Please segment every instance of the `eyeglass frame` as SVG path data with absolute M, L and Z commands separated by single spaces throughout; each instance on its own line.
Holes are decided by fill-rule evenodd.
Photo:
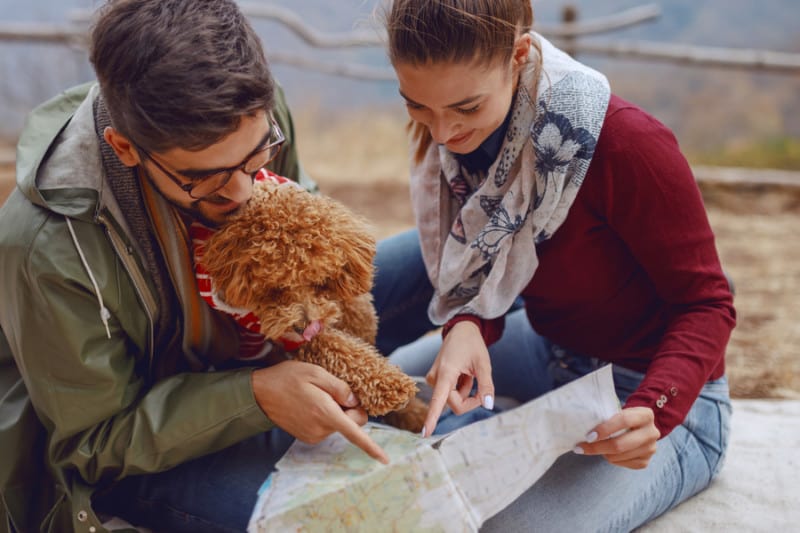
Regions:
M 185 176 L 183 180 L 179 178 L 180 173 L 176 173 L 167 169 L 146 150 L 136 143 L 130 142 L 142 156 L 154 163 L 156 167 L 183 191 L 188 193 L 190 197 L 196 200 L 202 200 L 224 188 L 231 180 L 235 172 L 242 171 L 254 179 L 256 174 L 265 166 L 274 160 L 279 154 L 286 138 L 272 113 L 268 113 L 271 128 L 265 137 L 267 140 L 250 153 L 241 164 L 231 167 L 218 170 L 205 176 L 193 179 Z M 191 193 L 205 181 L 216 175 L 227 173 L 227 177 L 223 180 L 217 188 L 201 196 L 195 196 Z M 252 172 L 247 172 L 244 167 L 258 154 L 271 148 L 275 149 L 263 165 Z M 269 139 L 277 132 L 278 139 L 269 144 Z M 188 184 L 184 180 L 189 180 Z

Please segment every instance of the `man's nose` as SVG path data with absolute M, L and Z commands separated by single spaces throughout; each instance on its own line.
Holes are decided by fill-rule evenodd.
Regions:
M 237 170 L 225 186 L 219 192 L 220 195 L 234 202 L 240 203 L 244 203 L 248 201 L 252 195 L 253 185 L 253 177 L 249 174 L 241 170 Z

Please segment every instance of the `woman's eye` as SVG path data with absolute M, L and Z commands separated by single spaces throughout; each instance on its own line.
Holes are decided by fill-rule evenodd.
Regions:
M 424 106 L 420 104 L 414 102 L 406 101 L 406 105 L 409 109 L 418 110 L 424 109 Z
M 480 106 L 479 104 L 469 108 L 457 108 L 456 111 L 461 114 L 465 115 L 469 115 L 475 113 L 479 110 Z

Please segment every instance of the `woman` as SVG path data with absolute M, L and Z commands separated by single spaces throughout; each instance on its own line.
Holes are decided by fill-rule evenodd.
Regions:
M 530 30 L 533 18 L 529 0 L 394 0 L 386 15 L 390 56 L 412 123 L 411 191 L 424 259 L 435 293 L 428 311 L 432 322 L 443 325 L 443 341 L 428 338 L 391 356 L 407 372 L 426 374 L 434 390 L 424 432 L 431 435 L 446 404 L 457 414 L 493 407 L 495 393 L 526 401 L 606 364 L 613 364 L 615 385 L 624 409 L 594 430 L 516 502 L 486 524 L 486 529 L 502 531 L 627 531 L 645 523 L 705 488 L 721 467 L 728 439 L 730 405 L 724 369 L 724 351 L 735 321 L 732 295 L 718 258 L 713 237 L 696 183 L 671 131 L 643 111 L 611 93 L 605 77 L 575 61 Z M 525 308 L 505 314 L 520 297 Z

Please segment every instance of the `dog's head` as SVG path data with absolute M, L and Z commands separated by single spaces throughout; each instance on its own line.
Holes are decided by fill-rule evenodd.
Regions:
M 267 338 L 276 339 L 289 332 L 295 331 L 302 336 L 312 324 L 332 324 L 340 317 L 339 303 L 368 292 L 372 286 L 375 240 L 366 221 L 332 199 L 314 195 L 292 184 L 279 185 L 269 182 L 255 182 L 253 197 L 245 207 L 210 238 L 206 245 L 203 262 L 211 277 L 218 294 L 228 305 L 252 311 L 261 320 L 261 331 Z

